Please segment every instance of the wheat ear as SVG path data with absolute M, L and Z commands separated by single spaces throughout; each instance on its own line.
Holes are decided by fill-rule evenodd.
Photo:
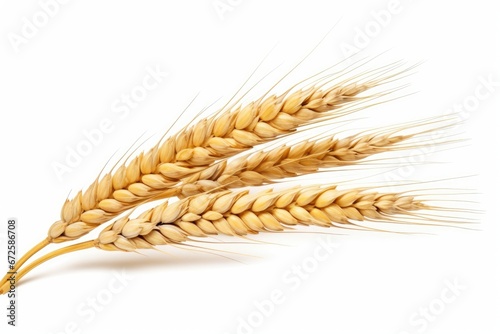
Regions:
M 403 142 L 420 135 L 438 131 L 453 125 L 451 118 L 436 118 L 380 130 L 373 133 L 363 133 L 343 138 L 329 137 L 302 141 L 294 145 L 283 145 L 270 150 L 263 150 L 246 155 L 238 157 L 230 161 L 221 161 L 201 171 L 187 176 L 177 188 L 176 197 L 186 197 L 216 189 L 235 188 L 249 186 L 258 186 L 275 182 L 276 180 L 314 173 L 321 169 L 353 165 L 366 158 L 375 154 L 418 147 L 426 145 L 422 138 L 416 144 L 410 143 L 402 146 Z M 407 129 L 413 129 L 411 134 L 399 134 Z M 418 131 L 414 129 L 431 125 L 429 128 Z M 447 143 L 433 141 L 434 145 Z
M 339 190 L 336 186 L 308 186 L 275 191 L 269 190 L 253 194 L 248 191 L 221 191 L 213 193 L 200 194 L 177 201 L 171 204 L 167 201 L 142 213 L 136 218 L 123 217 L 115 221 L 100 233 L 97 239 L 62 248 L 47 254 L 21 270 L 17 276 L 18 281 L 31 270 L 47 260 L 66 253 L 93 247 L 105 250 L 120 251 L 135 251 L 139 249 L 146 249 L 161 245 L 180 244 L 210 235 L 222 234 L 232 236 L 240 236 L 269 231 L 280 232 L 297 225 L 313 225 L 325 227 L 352 225 L 354 221 L 385 221 L 409 214 L 414 211 L 432 208 L 412 196 L 395 193 L 382 193 L 360 189 Z M 5 286 L 0 292 L 5 292 Z
M 268 231 L 283 231 L 291 226 L 302 225 L 314 225 L 324 227 L 330 227 L 339 224 L 349 224 L 353 221 L 385 221 L 391 216 L 407 214 L 411 211 L 431 208 L 412 196 L 393 193 L 381 193 L 359 189 L 338 190 L 336 186 L 308 186 L 276 191 L 269 190 L 253 194 L 246 190 L 237 192 L 227 191 L 197 195 L 170 204 L 166 202 L 132 219 L 125 217 L 118 220 L 102 231 L 96 241 L 96 247 L 107 250 L 131 251 L 142 248 L 149 248 L 158 245 L 187 242 L 192 237 L 202 237 L 219 234 L 238 236 Z

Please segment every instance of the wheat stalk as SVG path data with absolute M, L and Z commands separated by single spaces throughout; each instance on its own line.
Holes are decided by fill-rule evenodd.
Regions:
M 58 243 L 78 239 L 97 227 L 122 213 L 143 203 L 160 198 L 167 198 L 178 194 L 176 187 L 182 179 L 194 173 L 203 172 L 210 164 L 250 149 L 255 146 L 295 132 L 303 126 L 324 122 L 355 111 L 354 105 L 386 94 L 362 95 L 368 90 L 391 81 L 402 72 L 394 73 L 395 66 L 388 66 L 360 75 L 354 75 L 334 84 L 328 75 L 326 83 L 324 77 L 301 89 L 295 87 L 279 95 L 266 95 L 254 102 L 242 107 L 231 106 L 222 109 L 213 116 L 202 120 L 190 127 L 185 128 L 175 135 L 159 142 L 147 152 L 139 154 L 129 162 L 102 176 L 98 176 L 85 192 L 80 191 L 73 199 L 67 199 L 62 207 L 60 220 L 56 221 L 49 229 L 47 237 L 27 252 L 17 263 L 14 270 L 18 269 L 32 256 L 51 243 Z M 0 285 L 7 281 L 8 275 L 4 275 Z M 335 79 L 341 78 L 347 71 Z
M 115 251 L 135 251 L 139 249 L 149 249 L 161 245 L 181 244 L 211 235 L 222 234 L 232 236 L 241 236 L 269 231 L 280 232 L 298 225 L 314 225 L 322 227 L 343 226 L 349 225 L 356 221 L 397 221 L 398 217 L 406 215 L 411 217 L 411 212 L 433 208 L 412 196 L 395 193 L 381 193 L 360 188 L 340 190 L 335 186 L 308 186 L 275 191 L 269 190 L 252 194 L 248 190 L 238 191 L 222 191 L 196 195 L 171 203 L 167 201 L 142 213 L 136 218 L 123 217 L 118 219 L 101 232 L 96 239 L 62 248 L 44 256 L 22 269 L 17 276 L 18 281 L 30 271 L 45 261 L 63 254 L 92 247 Z M 0 289 L 0 293 L 7 291 L 5 286 Z
M 93 247 L 114 251 L 134 251 L 154 248 L 161 245 L 190 246 L 200 238 L 220 234 L 239 237 L 262 232 L 283 232 L 299 225 L 316 225 L 322 227 L 356 228 L 369 229 L 355 221 L 414 223 L 426 223 L 434 218 L 429 215 L 420 215 L 415 211 L 441 209 L 429 205 L 407 193 L 381 193 L 365 188 L 340 190 L 335 186 L 309 186 L 252 194 L 247 190 L 233 191 L 227 189 L 273 183 L 278 180 L 317 172 L 322 169 L 356 164 L 367 157 L 379 153 L 418 147 L 421 142 L 401 144 L 421 134 L 443 129 L 454 124 L 441 125 L 418 131 L 414 129 L 452 119 L 427 120 L 370 133 L 364 132 L 342 138 L 336 136 L 316 137 L 291 145 L 284 145 L 255 152 L 251 151 L 254 147 L 303 130 L 327 124 L 334 119 L 367 107 L 368 102 L 392 92 L 388 90 L 367 95 L 363 93 L 395 80 L 409 69 L 394 73 L 398 65 L 391 65 L 357 75 L 346 76 L 350 71 L 340 72 L 339 76 L 326 75 L 306 85 L 301 82 L 280 95 L 273 95 L 268 91 L 259 99 L 243 106 L 237 106 L 239 101 L 226 105 L 213 115 L 186 126 L 175 135 L 160 141 L 151 149 L 114 167 L 103 176 L 99 175 L 89 187 L 64 203 L 60 219 L 49 228 L 48 237 L 27 252 L 16 264 L 17 281 L 42 263 L 60 255 Z M 129 214 L 116 220 L 99 233 L 97 238 L 57 249 L 44 255 L 27 265 L 22 266 L 29 258 L 48 245 L 77 239 L 128 210 L 147 202 L 170 197 L 179 197 L 177 201 L 167 201 L 131 219 Z M 0 282 L 0 294 L 8 291 L 6 275 Z M 404 130 L 410 130 L 410 134 L 400 134 Z

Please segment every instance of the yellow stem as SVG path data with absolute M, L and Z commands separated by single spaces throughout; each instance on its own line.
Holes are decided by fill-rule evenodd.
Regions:
M 90 248 L 94 246 L 94 240 L 88 241 L 72 245 L 58 249 L 47 254 L 32 262 L 24 268 L 18 272 L 15 278 L 16 285 L 21 279 L 24 276 L 33 269 L 45 262 L 55 257 L 68 253 L 76 251 Z M 7 279 L 6 282 L 1 286 L 0 290 L 0 294 L 4 294 L 10 290 L 10 283 Z M 10 278 L 10 275 L 7 277 Z
M 15 272 L 28 260 L 35 254 L 45 247 L 51 243 L 48 237 L 47 238 L 43 240 L 32 248 L 25 254 L 23 255 L 19 261 L 17 261 L 13 269 L 9 270 L 9 272 Z M 12 275 L 8 273 L 1 279 L 0 284 L 0 286 L 3 286 L 7 281 L 10 277 Z

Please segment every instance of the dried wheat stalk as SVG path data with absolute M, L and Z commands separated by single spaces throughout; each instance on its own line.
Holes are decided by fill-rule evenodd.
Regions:
M 92 247 L 108 250 L 132 251 L 167 244 L 183 244 L 211 234 L 222 234 L 237 236 L 268 231 L 282 231 L 295 225 L 340 226 L 354 226 L 356 220 L 384 221 L 412 215 L 413 211 L 432 208 L 411 196 L 395 193 L 383 194 L 363 189 L 339 190 L 335 186 L 325 187 L 315 186 L 252 194 L 245 190 L 234 192 L 225 189 L 271 183 L 277 180 L 316 172 L 320 169 L 355 164 L 370 155 L 412 147 L 400 143 L 426 131 L 416 132 L 411 125 L 413 133 L 402 135 L 397 133 L 403 128 L 371 134 L 364 133 L 339 139 L 332 137 L 304 141 L 294 145 L 285 145 L 266 151 L 261 151 L 232 159 L 227 159 L 254 147 L 302 130 L 307 126 L 323 123 L 366 107 L 365 103 L 390 92 L 364 93 L 390 81 L 403 72 L 393 73 L 396 67 L 391 66 L 344 78 L 348 71 L 333 80 L 329 76 L 325 76 L 302 88 L 297 85 L 280 95 L 264 94 L 262 98 L 243 107 L 225 106 L 214 115 L 185 128 L 172 137 L 160 141 L 150 150 L 119 166 L 103 176 L 99 175 L 86 191 L 65 202 L 61 212 L 61 219 L 50 227 L 48 237 L 30 250 L 18 261 L 14 271 L 22 267 L 17 276 L 18 280 L 35 267 L 52 258 L 67 253 Z M 143 213 L 137 218 L 122 217 L 111 224 L 95 239 L 61 248 L 43 256 L 22 268 L 24 263 L 33 255 L 49 244 L 78 239 L 97 227 L 128 210 L 147 202 L 169 197 L 180 197 L 178 201 L 170 204 L 166 202 Z M 0 293 L 6 293 L 7 274 L 0 282 Z
M 330 80 L 323 82 L 319 80 L 308 86 L 301 89 L 289 90 L 279 96 L 275 95 L 264 96 L 258 100 L 243 107 L 232 106 L 222 110 L 211 117 L 200 121 L 193 126 L 185 128 L 175 135 L 157 144 L 147 152 L 140 154 L 129 162 L 96 179 L 85 192 L 80 191 L 73 199 L 64 202 L 61 212 L 61 219 L 57 221 L 49 228 L 48 237 L 32 248 L 18 261 L 14 270 L 19 269 L 29 258 L 49 244 L 75 240 L 120 214 L 143 203 L 156 199 L 172 197 L 179 193 L 177 187 L 181 180 L 194 173 L 201 173 L 216 161 L 225 159 L 255 146 L 295 132 L 303 126 L 327 121 L 353 111 L 349 106 L 383 95 L 383 93 L 364 95 L 363 93 L 394 79 L 394 66 L 368 72 L 364 75 L 354 75 L 335 83 Z M 7 280 L 8 275 L 5 275 L 0 284 Z

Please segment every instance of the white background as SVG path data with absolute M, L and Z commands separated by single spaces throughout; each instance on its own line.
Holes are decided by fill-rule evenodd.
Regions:
M 412 86 L 396 94 L 418 93 L 363 112 L 365 122 L 370 128 L 454 112 L 453 105 L 471 102 L 482 77 L 498 82 L 490 95 L 463 115 L 458 137 L 469 140 L 424 157 L 409 173 L 408 179 L 424 181 L 475 175 L 443 185 L 472 189 L 475 194 L 450 197 L 478 202 L 467 206 L 481 210 L 479 232 L 430 228 L 431 235 L 404 235 L 342 231 L 336 251 L 318 265 L 295 291 L 283 278 L 291 267 L 309 261 L 323 234 L 272 235 L 260 240 L 279 243 L 285 246 L 263 244 L 241 247 L 226 245 L 221 248 L 260 257 L 225 254 L 243 263 L 208 254 L 162 248 L 165 253 L 125 254 L 92 249 L 60 257 L 34 270 L 18 288 L 18 328 L 6 325 L 6 296 L 0 298 L 1 333 L 138 333 L 238 333 L 315 333 L 499 333 L 500 295 L 498 204 L 498 163 L 493 160 L 498 151 L 499 66 L 499 18 L 493 1 L 479 0 L 466 2 L 401 0 L 382 28 L 373 15 L 391 6 L 388 1 L 169 1 L 67 1 L 36 33 L 15 48 L 11 42 L 13 34 L 22 35 L 23 26 L 41 11 L 40 1 L 0 2 L 0 79 L 1 141 L 0 168 L 2 179 L 0 218 L 4 227 L 9 216 L 19 219 L 19 249 L 22 254 L 45 236 L 50 224 L 57 219 L 64 199 L 89 185 L 113 153 L 112 163 L 139 138 L 157 140 L 197 93 L 201 93 L 181 121 L 182 126 L 202 108 L 219 99 L 226 101 L 272 48 L 257 78 L 280 66 L 249 98 L 255 98 L 308 53 L 336 25 L 309 59 L 288 77 L 289 85 L 345 58 L 340 45 L 360 43 L 360 31 L 372 29 L 360 57 L 382 54 L 372 66 L 403 60 L 411 64 L 423 61 L 416 74 L 402 80 Z M 68 148 L 74 148 L 85 138 L 82 132 L 97 128 L 103 119 L 111 119 L 114 127 L 71 172 L 58 179 L 52 165 L 65 160 Z M 121 119 L 113 110 L 113 103 L 142 82 L 148 68 L 158 67 L 169 74 L 128 116 Z M 123 290 L 112 297 L 93 318 L 76 311 L 91 298 L 103 295 L 115 272 L 124 270 L 130 278 Z M 269 298 L 274 289 L 284 293 L 283 300 L 255 327 L 242 329 L 240 319 L 259 318 L 255 304 Z M 448 281 L 464 286 L 451 304 L 439 301 Z M 445 305 L 432 319 L 424 322 L 418 312 L 431 306 Z M 329 175 L 330 182 L 352 178 L 355 173 Z M 6 252 L 5 226 L 2 231 L 1 255 Z M 217 12 L 216 4 L 227 4 L 231 10 Z M 394 158 L 392 168 L 408 160 Z M 6 258 L 0 255 L 0 268 L 6 268 Z M 467 204 L 451 200 L 448 205 L 455 207 Z M 383 177 L 367 181 L 384 185 Z M 368 174 L 378 172 L 370 167 Z

